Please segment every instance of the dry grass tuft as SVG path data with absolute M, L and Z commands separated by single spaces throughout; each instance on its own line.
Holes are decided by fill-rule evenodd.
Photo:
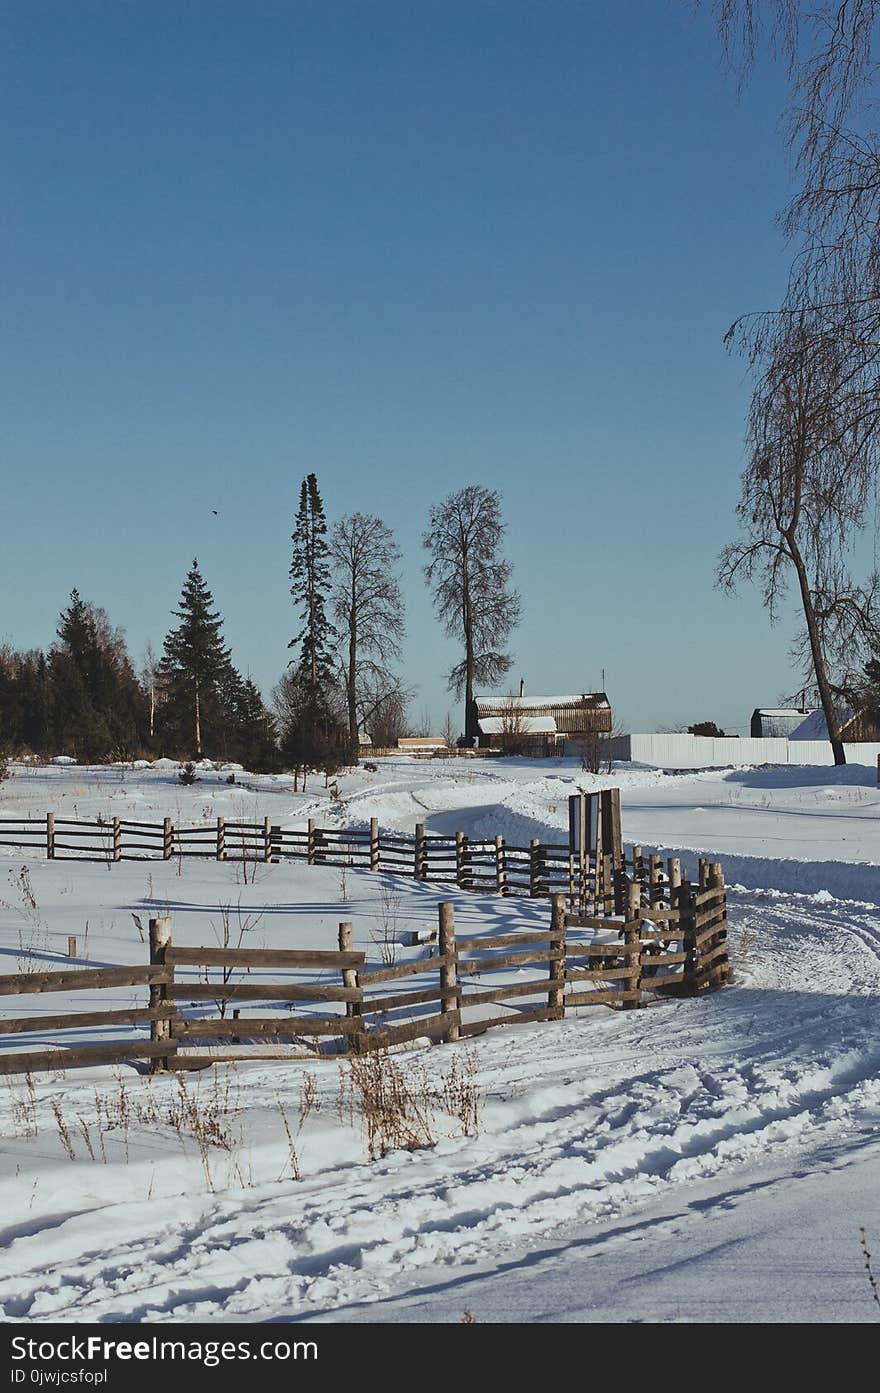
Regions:
M 395 1149 L 414 1150 L 429 1148 L 436 1144 L 442 1114 L 455 1119 L 460 1135 L 475 1135 L 478 1129 L 479 1097 L 476 1081 L 477 1063 L 475 1050 L 468 1050 L 461 1064 L 456 1054 L 448 1071 L 435 1082 L 424 1067 L 405 1069 L 385 1046 L 361 1056 L 353 1055 L 340 1069 L 339 1113 L 353 1125 L 358 1120 L 365 1132 L 368 1155 L 371 1160 L 380 1159 Z

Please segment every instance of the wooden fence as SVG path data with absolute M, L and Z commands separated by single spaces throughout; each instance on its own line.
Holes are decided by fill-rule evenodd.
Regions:
M 0 1054 L 0 1073 L 29 1072 L 127 1060 L 149 1060 L 151 1069 L 197 1069 L 220 1060 L 258 1058 L 253 1042 L 299 1046 L 301 1058 L 365 1051 L 424 1037 L 450 1042 L 503 1025 L 562 1019 L 567 1011 L 596 1004 L 631 1010 L 645 1003 L 645 993 L 697 993 L 725 983 L 728 973 L 726 890 L 717 864 L 696 887 L 675 871 L 658 881 L 629 879 L 617 888 L 626 905 L 622 915 L 590 915 L 566 910 L 566 896 L 554 893 L 548 929 L 457 937 L 452 904 L 440 903 L 437 948 L 426 946 L 426 956 L 410 962 L 367 966 L 365 954 L 352 950 L 352 924 L 341 923 L 337 950 L 287 950 L 174 946 L 167 917 L 150 920 L 150 964 L 142 967 L 90 968 L 0 976 L 0 996 L 135 987 L 149 991 L 148 1005 L 122 1009 L 0 1019 L 0 1035 L 52 1035 L 149 1025 L 150 1038 L 48 1048 L 38 1039 L 31 1050 Z M 267 1014 L 241 1016 L 241 1005 L 266 1002 Z M 221 1053 L 193 1054 L 196 1045 L 225 1041 Z
M 267 818 L 254 824 L 223 819 L 189 826 L 177 826 L 167 816 L 160 824 L 116 818 L 90 821 L 58 818 L 53 812 L 39 818 L 0 818 L 0 846 L 43 852 L 51 860 L 97 860 L 111 865 L 121 861 L 204 858 L 223 862 L 266 863 L 299 858 L 312 865 L 347 866 L 409 876 L 425 882 L 450 883 L 473 892 L 538 897 L 564 893 L 584 911 L 621 911 L 618 885 L 627 868 L 620 830 L 620 800 L 617 788 L 574 795 L 570 800 L 568 841 L 511 844 L 502 837 L 474 838 L 460 831 L 446 835 L 429 833 L 418 823 L 413 834 L 381 831 L 376 817 L 366 827 L 338 828 L 319 827 L 311 817 L 304 828 L 283 828 Z

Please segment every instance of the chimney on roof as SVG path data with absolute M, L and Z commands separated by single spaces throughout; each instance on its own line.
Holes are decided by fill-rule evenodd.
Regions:
M 520 678 L 520 689 L 519 694 L 520 698 L 524 697 L 525 693 L 525 688 L 524 679 Z

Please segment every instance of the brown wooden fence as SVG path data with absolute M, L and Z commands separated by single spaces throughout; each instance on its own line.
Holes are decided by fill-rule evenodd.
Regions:
M 312 865 L 348 866 L 413 877 L 424 882 L 451 883 L 469 891 L 515 896 L 544 897 L 563 892 L 583 910 L 620 910 L 618 883 L 627 868 L 620 831 L 619 789 L 572 795 L 568 841 L 510 844 L 501 836 L 474 838 L 460 831 L 449 834 L 431 834 L 419 823 L 412 834 L 380 830 L 376 817 L 365 827 L 339 828 L 319 827 L 311 817 L 304 828 L 283 828 L 267 818 L 254 824 L 223 819 L 189 826 L 175 825 L 169 817 L 158 824 L 117 818 L 89 821 L 59 818 L 51 812 L 40 818 L 0 818 L 0 845 L 45 853 L 49 860 L 97 860 L 111 865 L 121 861 L 206 859 L 251 864 L 299 858 Z
M 338 950 L 247 949 L 173 945 L 168 918 L 150 920 L 150 964 L 142 967 L 84 968 L 0 976 L 0 996 L 130 988 L 146 989 L 150 998 L 144 1006 L 0 1019 L 0 1035 L 54 1035 L 148 1025 L 150 1038 L 47 1047 L 43 1038 L 30 1051 L 0 1052 L 0 1074 L 143 1059 L 155 1069 L 203 1067 L 218 1060 L 255 1058 L 255 1043 L 298 1047 L 302 1058 L 364 1051 L 420 1038 L 453 1041 L 502 1025 L 562 1019 L 567 1011 L 596 1004 L 631 1010 L 645 1003 L 647 993 L 696 993 L 723 984 L 728 976 L 726 890 L 717 864 L 694 887 L 679 872 L 653 881 L 630 879 L 617 890 L 626 902 L 622 915 L 587 915 L 567 908 L 564 895 L 554 894 L 548 929 L 457 937 L 452 904 L 440 904 L 437 946 L 425 946 L 426 956 L 410 962 L 367 966 L 365 954 L 353 951 L 351 924 L 340 924 Z M 221 1042 L 222 1053 L 194 1054 L 198 1044 Z M 260 1015 L 240 1015 L 257 1002 L 265 1004 Z

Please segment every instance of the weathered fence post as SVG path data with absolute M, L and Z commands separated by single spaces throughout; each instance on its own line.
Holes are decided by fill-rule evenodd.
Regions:
M 550 1018 L 556 1020 L 564 1018 L 565 955 L 566 951 L 566 897 L 560 893 L 552 893 L 551 901 L 550 950 L 552 955 L 549 968 L 550 988 L 548 996 L 548 1007 L 552 1014 Z
M 607 911 L 607 889 L 605 875 L 605 865 L 603 831 L 604 818 L 602 808 L 602 794 L 598 792 L 595 796 L 595 803 L 593 811 L 595 819 L 595 890 L 594 915 L 603 916 Z
M 611 788 L 602 791 L 600 796 L 602 807 L 600 820 L 603 825 L 603 841 L 605 854 L 610 856 L 612 876 L 617 869 L 624 867 L 624 858 L 621 825 L 620 796 L 620 788 Z
M 364 1046 L 364 1023 L 362 1017 L 362 1003 L 358 1001 L 347 1001 L 345 1005 L 346 1017 L 351 1020 L 359 1020 L 357 1033 L 347 1037 L 347 1041 L 354 1053 L 362 1053 Z M 339 922 L 338 933 L 339 952 L 352 952 L 353 934 L 351 921 Z M 357 969 L 343 967 L 342 971 L 343 987 L 356 989 L 359 985 Z
M 456 882 L 459 887 L 464 887 L 465 883 L 465 839 L 464 834 L 460 831 L 456 831 L 455 838 L 456 876 Z
M 540 896 L 541 891 L 540 877 L 541 871 L 541 848 L 539 839 L 534 838 L 530 840 L 529 883 L 529 893 L 532 898 Z
M 670 893 L 670 907 L 674 907 L 673 900 L 675 897 L 675 893 L 682 884 L 682 875 L 680 858 L 676 857 L 672 857 L 667 859 L 667 870 Z
M 163 859 L 167 860 L 171 859 L 173 850 L 173 836 L 172 825 L 170 817 L 163 818 Z
M 150 964 L 154 966 L 165 966 L 167 949 L 171 943 L 171 918 L 166 916 L 149 919 L 149 934 Z M 153 1019 L 151 1023 L 151 1041 L 159 1043 L 170 1042 L 172 1035 L 172 1021 L 168 1019 Z M 150 1009 L 155 1010 L 169 1003 L 168 985 L 163 983 L 151 983 L 149 990 Z M 169 1067 L 169 1056 L 151 1057 L 149 1068 L 149 1072 L 167 1071 Z
M 114 817 L 112 821 L 112 860 L 120 863 L 122 855 L 121 832 L 120 818 Z
M 68 937 L 68 958 L 76 958 L 77 954 L 77 940 L 76 936 L 70 935 Z
M 582 914 L 586 912 L 586 885 L 589 869 L 588 795 L 580 788 L 577 793 L 569 796 L 568 802 L 569 818 L 569 898 L 573 909 L 576 904 Z
M 379 824 L 377 817 L 371 817 L 370 822 L 370 871 L 378 871 L 380 867 Z
M 448 902 L 441 902 L 438 907 L 439 924 L 438 941 L 439 954 L 441 961 L 440 980 L 443 1014 L 451 1017 L 444 1030 L 443 1039 L 446 1044 L 460 1039 L 460 1005 L 461 995 L 458 989 L 454 913 L 454 906 Z
M 679 910 L 679 926 L 683 941 L 682 947 L 685 954 L 683 990 L 686 994 L 695 994 L 698 989 L 696 978 L 697 969 L 696 920 L 696 907 L 694 901 L 694 893 L 686 877 L 682 877 L 675 893 Z
M 699 884 L 701 889 L 707 888 L 709 884 L 709 864 L 708 859 L 701 856 L 698 860 L 698 870 Z
M 641 886 L 644 880 L 645 874 L 645 867 L 642 847 L 639 845 L 633 845 L 632 852 L 632 878 Z
M 272 856 L 272 826 L 270 817 L 266 816 L 263 822 L 263 859 L 264 863 L 270 863 Z
M 425 831 L 424 824 L 416 824 L 414 842 L 414 877 L 418 880 L 425 880 L 427 876 L 427 857 Z
M 650 855 L 649 884 L 649 897 L 651 906 L 655 907 L 663 898 L 662 887 L 662 876 L 661 859 L 657 853 Z
M 309 817 L 307 827 L 307 862 L 310 866 L 316 864 L 316 844 L 315 821 L 313 817 Z
M 636 997 L 623 1003 L 623 1009 L 636 1009 L 640 1003 L 642 950 L 641 949 L 641 888 L 634 879 L 628 886 L 626 906 L 626 917 L 623 937 L 625 945 L 629 948 L 636 947 L 636 952 L 627 955 L 627 965 L 631 970 L 633 975 L 628 979 L 628 992 L 636 992 Z
M 506 892 L 506 861 L 503 836 L 497 835 L 495 839 L 495 868 L 496 890 L 498 894 L 504 896 Z
M 55 817 L 53 813 L 49 812 L 46 816 L 47 857 L 47 859 L 55 859 Z
M 218 816 L 216 830 L 216 857 L 217 861 L 226 861 L 225 831 L 225 818 Z

